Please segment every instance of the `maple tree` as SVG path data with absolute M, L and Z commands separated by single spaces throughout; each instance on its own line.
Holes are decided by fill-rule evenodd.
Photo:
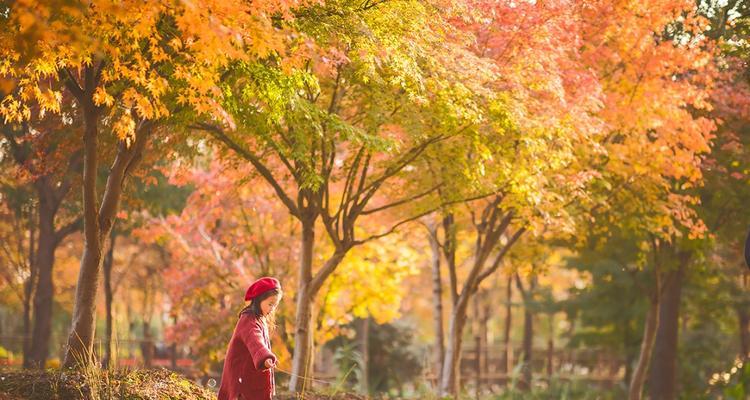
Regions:
M 290 389 L 299 390 L 299 378 L 309 376 L 311 359 L 312 319 L 311 305 L 325 283 L 352 248 L 389 234 L 405 223 L 427 213 L 412 206 L 412 214 L 396 221 L 382 232 L 358 237 L 357 230 L 361 220 L 403 205 L 407 208 L 429 198 L 438 183 L 425 186 L 407 184 L 416 176 L 410 169 L 429 147 L 462 133 L 473 116 L 471 99 L 453 100 L 458 97 L 443 79 L 439 62 L 445 55 L 435 55 L 433 49 L 441 38 L 432 25 L 441 21 L 435 11 L 415 2 L 362 4 L 329 2 L 299 12 L 295 23 L 299 30 L 310 36 L 327 56 L 310 58 L 305 67 L 285 74 L 262 63 L 239 63 L 229 74 L 225 84 L 226 105 L 236 126 L 224 126 L 214 123 L 197 123 L 193 127 L 207 132 L 237 156 L 252 165 L 274 190 L 278 198 L 301 224 L 294 357 Z M 319 220 L 334 249 L 316 272 L 313 268 L 316 225 Z M 384 196 L 388 186 L 398 183 L 404 190 L 394 196 Z
M 223 115 L 213 97 L 218 91 L 219 69 L 232 59 L 244 59 L 267 56 L 273 49 L 268 43 L 283 43 L 285 34 L 272 26 L 270 13 L 289 11 L 286 3 L 270 3 L 257 7 L 249 7 L 241 2 L 217 2 L 198 8 L 185 3 L 174 7 L 168 1 L 161 4 L 101 1 L 91 4 L 74 2 L 56 9 L 57 3 L 15 3 L 8 8 L 3 22 L 8 28 L 1 54 L 0 70 L 5 88 L 1 109 L 5 124 L 19 124 L 33 117 L 31 110 L 35 106 L 42 112 L 59 112 L 64 99 L 74 99 L 83 125 L 83 221 L 86 244 L 82 259 L 77 298 L 65 365 L 87 364 L 92 353 L 95 299 L 104 242 L 112 227 L 127 176 L 137 167 L 147 143 L 168 118 L 186 109 L 202 114 Z M 96 180 L 100 131 L 110 131 L 120 139 L 103 195 L 98 199 Z M 30 28 L 42 29 L 39 33 L 27 35 Z M 34 49 L 33 53 L 22 53 L 28 49 Z
M 511 113 L 510 132 L 519 131 L 515 145 L 500 147 L 492 154 L 497 176 L 510 178 L 496 181 L 506 198 L 497 205 L 519 222 L 519 231 L 525 226 L 538 233 L 541 227 L 571 233 L 577 216 L 615 204 L 642 211 L 637 215 L 617 214 L 616 219 L 648 226 L 644 230 L 668 236 L 676 234 L 683 225 L 694 235 L 700 235 L 705 228 L 690 208 L 696 198 L 678 190 L 700 182 L 700 154 L 708 151 L 714 125 L 710 119 L 694 115 L 692 109 L 707 109 L 712 77 L 711 46 L 693 37 L 686 43 L 674 43 L 683 38 L 666 35 L 659 39 L 654 37 L 679 19 L 688 31 L 703 23 L 690 12 L 692 5 L 685 2 L 659 2 L 622 7 L 606 2 L 580 4 L 547 2 L 509 6 L 501 2 L 483 6 L 492 10 L 492 19 L 460 20 L 460 26 L 474 31 L 480 39 L 481 52 L 507 71 L 498 81 L 511 99 L 520 98 L 519 102 L 510 104 L 525 112 Z M 455 391 L 455 373 L 449 359 L 461 350 L 459 338 L 453 354 L 446 354 L 441 391 Z M 463 303 L 457 303 L 456 326 L 460 328 L 467 302 L 477 283 L 473 276 L 481 276 L 479 268 L 468 276 Z M 630 396 L 640 396 L 646 361 L 635 372 Z M 519 143 L 527 145 L 528 153 L 519 152 Z M 625 203 L 619 203 L 617 196 L 629 198 Z M 642 361 L 650 354 L 646 346 Z M 547 36 L 539 32 L 557 32 Z

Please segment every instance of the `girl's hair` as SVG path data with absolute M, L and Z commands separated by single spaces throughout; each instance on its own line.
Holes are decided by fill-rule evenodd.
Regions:
M 238 316 L 239 318 L 244 314 L 248 314 L 264 321 L 269 330 L 272 331 L 276 329 L 275 318 L 275 309 L 270 313 L 266 315 L 263 315 L 260 305 L 264 300 L 275 295 L 282 296 L 283 294 L 280 289 L 273 289 L 263 293 L 257 297 L 251 300 L 251 303 L 242 309 Z

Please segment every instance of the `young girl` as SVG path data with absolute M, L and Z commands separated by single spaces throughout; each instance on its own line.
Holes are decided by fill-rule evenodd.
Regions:
M 277 279 L 268 277 L 257 279 L 247 290 L 244 300 L 252 302 L 240 312 L 238 321 L 228 347 L 223 370 L 218 400 L 270 400 L 275 393 L 275 384 L 273 370 L 278 358 L 271 352 L 268 326 L 273 327 L 275 310 L 282 296 L 281 286 Z

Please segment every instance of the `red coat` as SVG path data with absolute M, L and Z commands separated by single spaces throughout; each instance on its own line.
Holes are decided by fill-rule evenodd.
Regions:
M 270 349 L 270 342 L 267 328 L 259 318 L 249 313 L 243 313 L 238 321 L 228 347 L 223 369 L 220 389 L 217 400 L 270 400 L 275 393 L 275 386 L 273 368 L 265 369 L 264 362 L 270 358 L 275 363 L 277 359 Z

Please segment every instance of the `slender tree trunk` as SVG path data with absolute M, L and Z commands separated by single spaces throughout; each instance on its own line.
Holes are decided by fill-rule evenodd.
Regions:
M 633 354 L 630 350 L 631 335 L 630 322 L 626 320 L 623 328 L 623 353 L 625 356 L 625 368 L 624 385 L 629 385 L 632 379 L 633 368 L 632 365 L 635 358 Z
M 473 313 L 474 321 L 474 329 L 475 355 L 475 372 L 476 370 L 475 381 L 476 385 L 475 392 L 475 397 L 479 398 L 481 382 L 482 348 L 481 337 L 481 329 L 482 318 L 480 314 L 480 297 L 478 293 L 474 297 L 474 309 Z
M 736 308 L 738 319 L 738 329 L 740 349 L 740 357 L 743 359 L 747 359 L 750 354 L 750 312 L 748 311 L 746 303 L 741 303 Z M 749 276 L 747 271 L 743 271 L 741 278 L 741 286 L 745 291 L 748 287 Z M 750 247 L 746 250 L 750 253 Z
M 644 333 L 638 362 L 633 372 L 628 395 L 629 400 L 640 400 L 641 398 L 650 359 L 659 323 L 659 299 L 658 292 L 652 296 L 644 328 Z
M 448 344 L 443 367 L 442 380 L 440 390 L 441 395 L 455 395 L 460 387 L 460 376 L 459 372 L 463 329 L 466 323 L 468 304 L 476 293 L 481 282 L 497 270 L 505 254 L 524 232 L 523 228 L 516 231 L 511 238 L 497 253 L 493 262 L 489 268 L 485 268 L 485 264 L 500 238 L 510 224 L 513 216 L 512 211 L 504 214 L 497 207 L 500 196 L 494 202 L 487 206 L 482 214 L 482 222 L 475 224 L 477 235 L 472 267 L 463 285 L 460 295 L 456 293 L 457 282 L 455 267 L 455 262 L 450 261 L 452 256 L 447 254 L 450 275 L 452 298 L 458 299 L 453 302 L 453 308 L 449 325 L 449 333 Z M 446 233 L 445 249 L 453 249 L 455 245 L 455 231 L 444 221 Z
M 449 214 L 443 218 L 443 225 L 445 236 L 443 252 L 445 256 L 449 274 L 451 306 L 455 307 L 458 300 L 458 288 L 456 266 L 456 231 L 456 227 L 453 214 Z
M 312 304 L 325 281 L 341 262 L 351 246 L 351 242 L 341 241 L 337 242 L 336 249 L 333 255 L 331 255 L 313 276 L 312 271 L 312 258 L 314 243 L 314 227 L 315 221 L 319 215 L 318 211 L 309 209 L 303 212 L 302 219 L 302 254 L 300 258 L 300 267 L 295 334 L 295 345 L 292 363 L 292 376 L 290 380 L 290 391 L 301 394 L 313 382 L 309 378 L 313 370 L 314 354 L 314 345 L 312 310 Z
M 112 357 L 113 316 L 112 313 L 113 293 L 111 279 L 113 263 L 113 257 L 117 234 L 116 230 L 112 229 L 110 236 L 110 243 L 109 248 L 104 260 L 103 267 L 104 283 L 105 305 L 106 317 L 105 340 L 104 348 L 105 352 L 102 362 L 102 366 L 105 368 L 109 367 Z
M 505 317 L 503 343 L 504 352 L 501 367 L 501 371 L 507 375 L 512 368 L 512 349 L 510 343 L 510 336 L 512 320 L 512 300 L 513 274 L 508 275 L 506 290 Z
M 311 303 L 313 298 L 309 290 L 309 286 L 312 280 L 312 260 L 315 235 L 314 228 L 314 218 L 302 219 L 301 250 L 297 296 L 295 331 L 295 345 L 292 362 L 292 375 L 289 382 L 289 390 L 293 392 L 303 392 L 307 386 L 306 378 L 310 375 L 312 338 L 312 320 Z
M 649 372 L 649 390 L 650 398 L 654 400 L 672 400 L 677 398 L 677 367 L 679 323 L 681 292 L 687 260 L 680 262 L 677 268 L 667 273 L 663 290 L 663 296 L 660 303 L 659 320 Z
M 522 355 L 521 362 L 523 366 L 522 373 L 522 378 L 519 384 L 519 388 L 523 390 L 529 390 L 531 386 L 532 376 L 532 365 L 531 367 L 533 344 L 533 315 L 530 309 L 526 306 L 524 313 L 524 325 L 522 347 Z
M 748 354 L 750 351 L 750 312 L 744 307 L 737 307 L 736 310 L 738 317 L 738 325 L 740 348 L 740 354 L 741 358 L 746 359 L 748 358 Z
M 362 326 L 361 348 L 362 356 L 362 375 L 361 390 L 364 395 L 369 395 L 370 391 L 369 384 L 369 342 L 370 320 L 369 316 L 361 320 Z
M 143 323 L 143 341 L 141 345 L 142 354 L 145 368 L 151 368 L 153 363 L 153 354 L 154 346 L 151 332 L 150 321 L 144 320 Z
M 437 227 L 429 227 L 429 239 L 432 257 L 431 263 L 432 269 L 434 316 L 435 346 L 435 370 L 437 374 L 437 383 L 441 382 L 442 370 L 442 366 L 445 355 L 443 319 L 442 284 L 440 262 L 441 255 L 439 243 L 437 239 Z
M 448 213 L 443 219 L 443 227 L 445 234 L 443 250 L 445 256 L 449 274 L 450 296 L 452 308 L 449 323 L 447 342 L 443 360 L 442 369 L 440 374 L 439 391 L 443 396 L 456 394 L 459 387 L 459 372 L 463 329 L 467 321 L 468 293 L 464 293 L 463 297 L 458 296 L 458 284 L 456 266 L 456 227 L 453 214 Z
M 35 279 L 35 275 L 28 278 L 24 285 L 24 292 L 25 294 L 23 306 L 23 368 L 27 369 L 32 367 L 30 356 L 31 350 L 31 329 L 32 325 L 31 320 L 31 303 L 32 287 L 32 283 Z
M 467 320 L 467 316 L 468 298 L 460 298 L 451 315 L 448 334 L 448 344 L 443 366 L 442 379 L 440 390 L 442 396 L 452 395 L 456 394 L 460 386 L 458 370 L 460 363 L 463 330 Z
M 177 343 L 173 342 L 170 347 L 171 347 L 171 366 L 172 370 L 177 370 L 177 361 L 178 357 L 177 350 Z M 178 318 L 176 314 L 175 316 L 174 314 L 172 324 L 173 322 L 173 327 L 177 325 Z
M 84 229 L 85 241 L 76 290 L 71 332 L 68 339 L 67 349 L 63 366 L 69 368 L 79 365 L 87 365 L 93 361 L 93 343 L 94 337 L 96 296 L 99 280 L 99 269 L 102 259 L 102 244 L 103 240 L 97 207 L 96 192 L 96 184 L 98 164 L 97 155 L 98 113 L 84 107 L 84 160 L 83 183 Z M 105 236 L 110 233 L 106 231 Z
M 524 289 L 522 282 L 518 274 L 516 274 L 516 280 L 517 286 L 522 295 L 524 303 L 524 325 L 522 345 L 522 356 L 521 360 L 522 366 L 522 378 L 518 385 L 521 390 L 530 390 L 532 382 L 532 368 L 533 334 L 533 314 L 530 307 L 532 299 L 532 294 L 536 287 L 536 278 L 532 276 L 528 290 Z
M 49 352 L 49 343 L 50 339 L 54 288 L 53 283 L 53 268 L 57 241 L 54 229 L 54 209 L 41 202 L 44 197 L 40 196 L 39 221 L 39 240 L 35 259 L 38 272 L 38 281 L 34 296 L 33 325 L 28 366 L 36 368 L 44 368 Z
M 32 302 L 37 289 L 38 279 L 38 271 L 37 264 L 35 260 L 36 244 L 36 237 L 34 217 L 33 211 L 29 217 L 29 249 L 28 262 L 30 275 L 24 283 L 23 326 L 24 337 L 23 348 L 23 368 L 27 369 L 32 367 L 31 352 L 32 318 Z
M 489 340 L 489 329 L 491 297 L 483 299 L 485 300 L 482 308 L 481 329 L 481 341 L 480 343 L 483 350 L 480 368 L 485 379 L 489 378 L 490 343 Z M 490 293 L 486 294 L 490 296 Z
M 549 331 L 547 351 L 547 374 L 550 382 L 554 371 L 554 313 L 549 313 Z

